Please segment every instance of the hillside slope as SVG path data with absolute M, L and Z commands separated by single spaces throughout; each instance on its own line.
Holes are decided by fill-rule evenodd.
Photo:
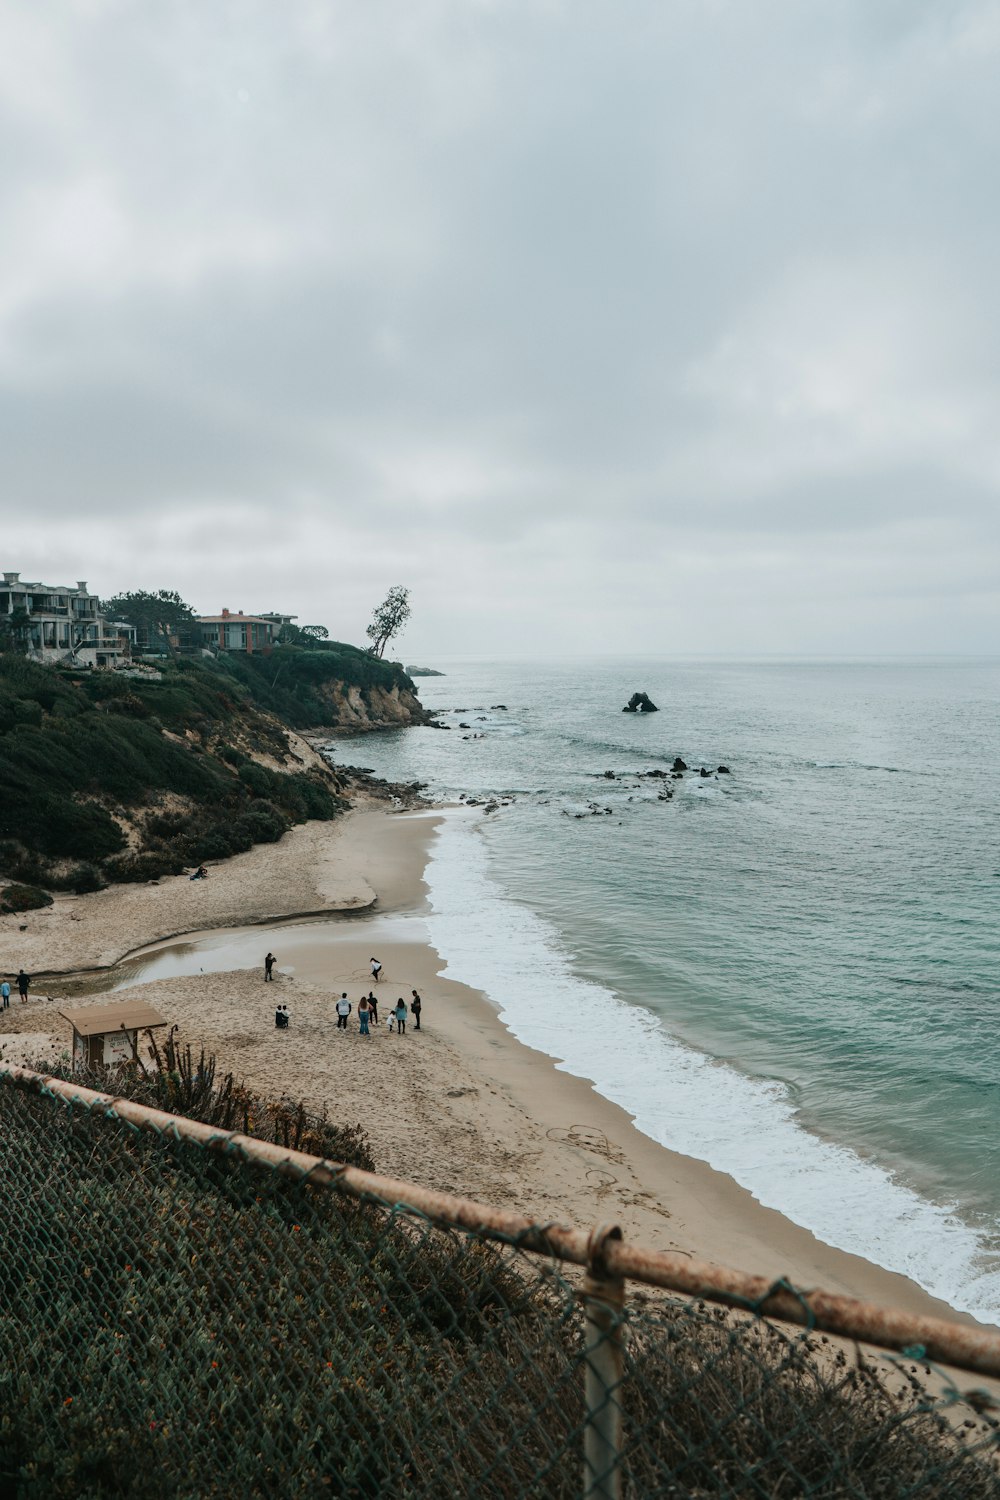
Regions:
M 0 654 L 0 871 L 3 879 L 49 889 L 92 890 L 108 882 L 150 879 L 278 839 L 294 822 L 332 818 L 346 805 L 342 780 L 293 732 L 299 728 L 337 725 L 342 703 L 369 723 L 414 723 L 423 713 L 403 672 L 347 647 L 325 651 L 285 649 L 266 658 L 181 659 L 155 670 L 110 674 L 41 667 L 12 654 Z

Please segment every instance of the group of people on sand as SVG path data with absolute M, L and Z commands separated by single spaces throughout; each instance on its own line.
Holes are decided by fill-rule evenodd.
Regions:
M 395 1005 L 389 1008 L 386 1019 L 388 1033 L 405 1034 L 408 1020 L 412 1013 L 415 1030 L 421 1031 L 422 998 L 413 988 L 409 1005 L 400 996 Z M 379 1026 L 379 1003 L 373 989 L 361 997 L 357 1010 L 359 1036 L 373 1036 L 372 1027 Z M 335 1004 L 338 1030 L 348 1031 L 348 1018 L 355 1010 L 344 991 Z M 287 1004 L 278 1003 L 275 1013 L 275 1026 L 279 1029 L 287 1029 L 291 1020 Z M 264 981 L 273 981 L 276 957 L 269 950 L 264 959 Z M 382 964 L 373 956 L 370 961 L 373 980 L 377 984 L 381 976 Z
M 17 984 L 19 994 L 22 1004 L 28 1004 L 29 990 L 31 982 L 30 978 L 22 968 L 18 973 L 14 982 Z M 0 983 L 0 1009 L 9 1008 L 11 991 L 11 984 L 5 977 Z
M 422 998 L 413 988 L 409 1007 L 403 998 L 399 997 L 396 1003 L 388 1009 L 385 1021 L 388 1033 L 406 1034 L 408 1018 L 412 1013 L 415 1031 L 421 1030 Z M 379 1024 L 379 1001 L 372 990 L 366 995 L 362 995 L 357 1007 L 358 1028 L 360 1036 L 371 1036 L 373 1025 L 376 1029 Z M 349 1018 L 353 1011 L 353 1007 L 344 991 L 335 1006 L 338 1030 L 347 1031 Z

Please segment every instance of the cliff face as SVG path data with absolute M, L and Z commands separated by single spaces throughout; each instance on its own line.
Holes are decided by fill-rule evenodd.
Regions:
M 318 686 L 317 692 L 329 709 L 328 728 L 349 730 L 353 732 L 426 723 L 430 717 L 411 688 L 398 683 L 390 687 L 349 685 L 335 679 Z

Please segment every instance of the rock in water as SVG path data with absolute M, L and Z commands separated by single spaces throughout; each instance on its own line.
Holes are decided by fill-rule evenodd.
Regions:
M 659 710 L 645 692 L 635 692 L 622 711 L 631 713 L 640 712 L 655 712 Z

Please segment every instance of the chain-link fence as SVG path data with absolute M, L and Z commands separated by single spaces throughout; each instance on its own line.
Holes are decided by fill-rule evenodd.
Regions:
M 1000 1433 L 986 1394 L 966 1390 L 1000 1371 L 1000 1337 L 775 1287 L 625 1246 L 615 1234 L 539 1225 L 407 1185 L 15 1069 L 0 1070 L 0 1495 L 32 1497 L 453 1496 L 467 1497 L 938 1496 L 966 1500 L 1000 1496 Z M 935 1354 L 978 1374 L 967 1379 L 927 1363 Z M 864 1346 L 820 1331 L 819 1323 L 866 1339 Z M 869 1346 L 877 1328 L 897 1352 Z M 908 1331 L 920 1334 L 921 1348 L 904 1349 Z

